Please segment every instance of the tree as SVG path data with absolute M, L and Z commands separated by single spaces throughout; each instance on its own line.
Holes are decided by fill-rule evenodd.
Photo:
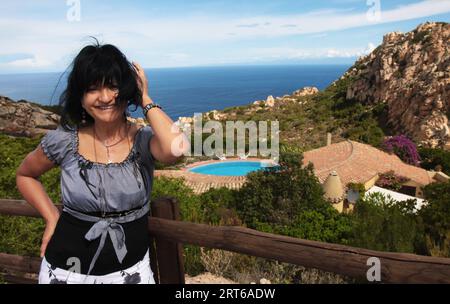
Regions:
M 240 225 L 241 222 L 234 212 L 230 207 L 236 199 L 236 191 L 225 187 L 217 188 L 212 188 L 207 191 L 203 193 L 199 196 L 200 204 L 201 209 L 203 213 L 204 222 L 211 224 L 222 225 Z
M 251 228 L 255 228 L 258 222 L 272 223 L 284 225 L 291 223 L 302 209 L 315 209 L 319 210 L 327 207 L 328 203 L 324 201 L 322 187 L 314 174 L 312 164 L 302 168 L 302 154 L 295 152 L 281 152 L 280 157 L 279 166 L 275 167 L 270 167 L 247 174 L 247 181 L 238 192 L 234 207 L 237 211 L 241 219 Z
M 419 152 L 421 159 L 421 167 L 427 170 L 436 170 L 438 166 L 445 174 L 450 175 L 450 152 L 442 149 L 432 148 L 419 148 Z
M 432 183 L 424 187 L 423 191 L 425 199 L 427 200 L 428 204 L 423 207 L 419 213 L 423 220 L 426 233 L 429 235 L 431 243 L 430 246 L 440 248 L 441 251 L 449 251 L 449 248 L 443 248 L 449 243 L 450 231 L 450 180 L 445 183 Z
M 385 196 L 380 193 L 372 193 L 357 202 L 355 209 L 352 215 L 355 223 L 352 237 L 349 243 L 353 246 L 382 251 L 405 252 L 417 253 L 422 254 L 426 252 L 425 247 L 425 240 L 423 236 L 423 226 L 420 218 L 415 212 L 415 200 L 400 202 L 395 201 L 389 196 Z

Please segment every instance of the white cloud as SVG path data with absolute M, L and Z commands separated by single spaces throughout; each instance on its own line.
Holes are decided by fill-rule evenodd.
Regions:
M 7 66 L 19 68 L 36 68 L 47 67 L 52 65 L 52 61 L 46 59 L 38 56 L 34 56 L 33 58 L 29 58 L 16 60 L 9 62 L 5 64 Z
M 375 49 L 375 45 L 374 44 L 370 42 L 365 48 L 344 49 L 331 49 L 327 50 L 326 55 L 327 58 L 347 58 L 358 57 L 366 55 L 370 53 Z
M 259 61 L 269 60 L 274 58 L 295 59 L 307 59 L 330 58 L 353 58 L 363 56 L 368 54 L 375 49 L 375 45 L 372 43 L 368 43 L 368 45 L 364 47 L 352 48 L 326 48 L 312 49 L 280 47 L 255 48 L 248 50 L 248 54 L 254 54 Z
M 376 47 L 373 43 L 369 42 L 367 47 L 365 51 L 365 53 L 371 53 Z

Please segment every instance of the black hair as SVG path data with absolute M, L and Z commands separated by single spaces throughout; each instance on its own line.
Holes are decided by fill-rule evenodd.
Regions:
M 101 45 L 95 37 L 91 37 L 96 41 L 91 45 L 85 46 L 78 54 L 70 65 L 72 68 L 68 76 L 66 88 L 60 97 L 59 104 L 61 111 L 61 118 L 60 123 L 63 128 L 68 130 L 81 125 L 83 108 L 81 102 L 84 95 L 90 87 L 102 85 L 112 88 L 118 88 L 119 94 L 116 100 L 120 109 L 126 105 L 126 108 L 132 104 L 136 106 L 135 111 L 142 102 L 142 94 L 139 86 L 137 73 L 133 66 L 118 48 L 110 44 Z M 86 111 L 86 126 L 91 124 L 95 121 Z

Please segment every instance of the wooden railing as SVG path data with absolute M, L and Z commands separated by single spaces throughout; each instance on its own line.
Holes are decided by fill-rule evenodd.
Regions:
M 366 280 L 367 273 L 372 264 L 367 265 L 368 258 L 377 257 L 380 261 L 381 283 L 450 283 L 450 259 L 433 257 L 402 253 L 382 252 L 334 244 L 305 240 L 284 236 L 266 233 L 242 227 L 230 226 L 213 226 L 180 221 L 178 204 L 173 198 L 162 198 L 152 202 L 152 211 L 149 219 L 150 249 L 151 266 L 158 283 L 184 284 L 183 244 L 191 244 L 205 247 L 221 249 L 254 256 L 276 260 L 335 273 L 359 279 Z M 29 257 L 0 253 L 0 269 L 6 281 L 17 283 L 35 283 L 37 279 L 26 277 L 30 273 L 37 274 L 40 268 L 41 258 Z M 0 203 L 0 214 L 19 216 L 40 217 L 37 211 L 23 200 L 8 200 L 2 199 Z

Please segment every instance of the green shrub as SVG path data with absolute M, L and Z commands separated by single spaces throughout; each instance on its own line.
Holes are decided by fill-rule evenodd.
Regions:
M 386 105 L 379 105 L 373 106 L 362 103 L 356 100 L 350 100 L 346 99 L 347 88 L 355 81 L 355 78 L 348 77 L 336 81 L 335 83 L 313 97 L 313 102 L 307 105 L 306 115 L 316 127 L 324 125 L 326 130 L 333 130 L 340 129 L 343 137 L 362 142 L 378 147 L 382 142 L 385 134 L 384 133 L 383 117 L 385 117 Z M 319 127 L 314 129 L 320 130 Z
M 202 193 L 199 198 L 200 202 L 200 207 L 203 213 L 203 218 L 205 223 L 217 225 L 224 223 L 230 224 L 231 220 L 233 220 L 233 216 L 231 207 L 236 199 L 236 191 L 224 187 L 216 189 L 214 188 L 209 189 L 207 192 Z M 235 220 L 239 221 L 238 219 Z
M 251 228 L 255 228 L 258 222 L 272 223 L 277 224 L 286 225 L 292 222 L 300 210 L 308 208 L 323 208 L 327 204 L 323 198 L 323 191 L 321 186 L 314 174 L 311 166 L 302 169 L 302 155 L 297 153 L 285 152 L 280 153 L 280 167 L 269 167 L 264 170 L 260 170 L 252 172 L 247 175 L 247 181 L 238 192 L 239 202 L 235 201 L 234 207 L 237 211 L 241 219 Z
M 357 202 L 352 216 L 354 221 L 354 227 L 349 244 L 352 246 L 381 251 L 420 253 L 425 254 L 425 242 L 421 218 L 414 213 L 415 200 L 413 201 L 397 202 L 390 198 L 378 193 L 372 193 Z
M 41 240 L 45 225 L 43 219 L 38 219 L 26 217 L 0 215 L 0 252 L 30 256 L 39 256 Z M 14 138 L 0 133 L 0 145 L 3 147 L 0 150 L 0 198 L 23 199 L 16 186 L 16 172 L 20 164 L 27 154 L 36 148 L 42 137 L 32 139 L 26 138 Z M 61 203 L 59 178 L 60 180 L 60 168 L 55 168 L 42 175 L 39 179 L 50 198 L 55 203 Z
M 328 206 L 320 210 L 305 209 L 300 211 L 300 212 L 289 225 L 281 225 L 266 223 L 258 223 L 256 228 L 261 231 L 271 233 L 290 236 L 292 237 L 311 240 L 333 243 L 347 244 L 353 227 L 352 218 L 345 214 L 339 214 L 330 204 Z
M 366 190 L 364 184 L 360 183 L 357 183 L 351 182 L 347 184 L 347 189 L 352 190 L 361 194 L 364 194 Z
M 387 172 L 385 172 L 380 174 L 378 180 L 376 181 L 376 185 L 383 188 L 389 189 L 394 191 L 398 191 L 402 188 L 403 184 L 409 181 L 410 179 L 406 177 L 395 174 L 395 171 L 391 170 Z
M 430 246 L 437 247 L 443 252 L 448 252 L 450 248 L 444 248 L 450 241 L 450 185 L 450 180 L 445 183 L 433 183 L 425 186 L 423 190 L 424 196 L 428 203 L 420 211 L 420 216 L 422 217 L 426 233 L 429 235 L 431 243 Z
M 159 177 L 154 180 L 152 195 L 152 200 L 163 197 L 171 197 L 176 198 L 180 205 L 181 220 L 186 221 L 200 223 L 206 223 L 216 225 L 222 225 L 231 224 L 240 225 L 241 223 L 239 219 L 233 210 L 228 209 L 231 202 L 235 200 L 234 191 L 226 188 L 215 189 L 211 189 L 201 195 L 195 195 L 191 189 L 185 185 L 183 178 L 175 178 Z M 184 245 L 184 260 L 185 272 L 191 275 L 196 275 L 206 271 L 201 261 L 200 247 L 192 245 Z
M 421 160 L 420 166 L 427 170 L 436 170 L 436 167 L 440 167 L 440 168 L 445 174 L 450 175 L 450 152 L 443 149 L 437 148 L 419 148 L 418 150 Z
M 45 228 L 45 224 L 43 220 L 34 218 L 14 216 L 10 216 L 0 215 L 0 252 L 26 256 L 39 256 L 42 236 Z

